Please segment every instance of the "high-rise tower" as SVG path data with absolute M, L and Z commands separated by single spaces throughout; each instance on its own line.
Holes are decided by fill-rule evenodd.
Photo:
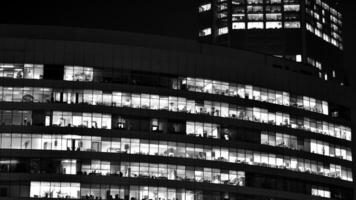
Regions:
M 310 70 L 302 72 L 307 74 L 311 74 L 323 79 L 335 81 L 341 84 L 345 84 L 345 71 L 343 67 L 343 58 L 342 21 L 341 6 L 339 1 L 319 0 L 200 0 L 198 9 L 199 15 L 199 37 L 200 41 L 227 46 L 260 52 L 304 63 L 310 65 Z

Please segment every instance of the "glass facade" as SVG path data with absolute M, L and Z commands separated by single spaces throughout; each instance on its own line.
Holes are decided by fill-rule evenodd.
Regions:
M 93 136 L 65 135 L 29 134 L 2 133 L 1 136 L 1 149 L 21 149 L 44 150 L 70 151 L 102 152 L 130 154 L 136 154 L 154 156 L 173 157 L 214 161 L 252 165 L 289 170 L 331 177 L 349 181 L 353 181 L 351 169 L 340 165 L 295 157 L 287 155 L 281 155 L 270 153 L 237 148 L 231 148 L 219 146 L 204 145 L 171 141 L 161 141 L 140 139 L 128 138 L 116 138 Z
M 325 101 L 319 100 L 311 97 L 294 95 L 287 92 L 268 89 L 266 88 L 262 88 L 250 85 L 238 84 L 233 83 L 214 80 L 194 78 L 190 77 L 185 78 L 181 77 L 175 87 L 181 89 L 185 89 L 189 91 L 198 92 L 228 96 L 241 98 L 244 99 L 253 99 L 251 100 L 266 102 L 285 106 L 289 106 L 298 108 L 327 115 L 329 114 L 328 103 Z
M 296 95 L 286 91 L 281 91 L 245 84 L 240 84 L 233 82 L 227 82 L 215 80 L 189 77 L 181 77 L 173 78 L 168 76 L 161 81 L 163 82 L 153 86 L 166 87 L 170 89 L 181 90 L 188 90 L 188 91 L 205 93 L 235 97 L 281 105 L 294 107 L 327 115 L 329 114 L 329 103 L 323 100 L 301 95 Z M 63 80 L 72 81 L 97 82 L 104 78 L 102 74 L 106 70 L 95 69 L 91 67 L 71 66 L 65 66 Z M 24 69 L 17 69 L 16 66 L 25 68 L 29 75 L 23 76 L 6 75 L 6 77 L 16 79 L 20 78 L 29 79 L 43 79 L 43 65 L 39 65 L 27 64 L 23 65 L 19 64 L 0 64 L 0 66 L 9 66 L 0 71 L 11 69 L 22 72 L 20 71 Z M 141 82 L 145 85 L 149 85 L 154 84 L 147 79 L 158 77 L 153 77 L 146 74 L 140 74 L 139 77 L 121 77 L 123 79 L 135 79 L 135 84 L 139 84 Z M 26 87 L 24 88 L 13 88 L 19 92 L 33 92 L 31 87 Z M 309 61 L 315 65 L 320 65 L 320 63 L 315 64 L 315 61 Z M 13 87 L 6 88 L 4 87 L 3 91 L 7 89 L 11 90 Z M 167 85 L 162 85 L 164 82 L 171 82 Z M 45 90 L 49 90 L 51 88 L 42 88 Z M 114 79 L 119 77 L 110 77 Z M 120 83 L 125 80 L 119 80 Z M 140 77 L 143 80 L 138 80 Z M 98 73 L 94 73 L 95 70 Z
M 30 197 L 39 198 L 79 198 L 80 192 L 80 183 L 70 182 L 31 182 L 31 184 Z
M 349 110 L 322 97 L 300 94 L 242 83 L 215 80 L 210 78 L 194 78 L 191 73 L 164 74 L 72 65 L 22 64 L 0 64 L 0 102 L 1 106 L 0 113 L 0 176 L 7 174 L 18 179 L 7 182 L 0 180 L 0 197 L 88 199 L 164 199 L 181 200 L 222 199 L 251 199 L 255 200 L 278 199 L 276 192 L 281 191 L 293 194 L 287 199 L 323 197 L 345 200 L 351 195 L 344 191 L 353 183 L 351 134 Z M 300 28 L 300 14 L 302 7 L 299 1 L 293 0 L 233 0 L 234 26 L 238 29 L 269 29 Z M 229 5 L 226 0 L 219 0 L 216 5 L 208 3 L 200 4 L 199 13 L 207 13 L 218 7 L 220 14 L 216 16 L 221 22 L 217 34 L 224 36 L 230 32 L 227 22 Z M 207 28 L 200 34 L 213 34 L 211 28 Z M 263 195 L 251 192 L 258 188 Z M 296 60 L 301 61 L 301 55 L 297 54 Z
M 211 4 L 209 3 L 201 5 L 199 7 L 199 12 L 205 12 L 210 10 L 211 8 Z
M 70 81 L 84 81 L 88 82 L 93 81 L 93 68 L 91 67 L 73 66 L 64 66 L 64 76 L 63 80 Z
M 67 90 L 66 92 L 56 91 L 51 92 L 53 89 L 45 88 L 14 88 L 3 88 L 2 101 L 15 102 L 53 102 L 71 104 L 77 104 L 100 105 L 118 107 L 125 107 L 156 110 L 165 110 L 173 112 L 182 112 L 192 114 L 208 115 L 213 116 L 227 118 L 232 118 L 242 120 L 288 127 L 294 129 L 299 129 L 326 135 L 347 140 L 351 140 L 351 129 L 347 126 L 290 114 L 281 112 L 272 112 L 266 109 L 255 107 L 247 107 L 221 102 L 210 101 L 206 100 L 200 101 L 174 96 L 167 96 L 152 94 L 145 94 L 114 92 L 107 92 L 92 90 Z M 72 123 L 75 118 L 80 121 L 85 118 L 83 113 L 81 116 L 73 116 L 69 113 L 54 113 L 52 123 L 54 125 L 62 126 L 67 125 L 82 126 L 83 124 Z M 16 120 L 11 113 L 16 111 L 3 111 L 1 123 L 9 124 L 9 120 Z M 312 101 L 307 96 L 299 103 L 303 105 L 310 105 Z M 111 123 L 107 120 L 103 120 L 103 127 L 110 129 Z M 63 120 L 63 115 L 68 115 L 67 124 Z M 100 126 L 95 124 L 89 126 L 98 128 Z M 327 107 L 323 104 L 319 104 L 322 108 Z M 106 114 L 103 118 L 110 118 Z M 256 94 L 251 90 L 251 95 Z M 91 119 L 96 117 L 87 116 Z M 20 123 L 17 120 L 16 124 Z
M 116 185 L 94 184 L 87 184 L 72 182 L 37 182 L 33 181 L 31 184 L 31 197 L 40 198 L 70 198 L 93 199 L 124 199 L 137 200 L 144 199 L 167 200 L 188 200 L 211 199 L 232 199 L 251 198 L 251 196 L 225 192 L 223 193 L 199 190 L 192 190 L 181 188 L 172 188 L 152 186 L 147 186 L 143 185 L 139 186 L 135 185 L 126 186 Z M 263 197 L 259 198 L 255 197 L 256 200 L 262 200 Z M 282 200 L 281 198 L 276 200 Z
M 87 128 L 111 129 L 111 115 L 107 115 L 99 113 L 80 113 L 64 112 L 54 111 L 52 117 L 52 126 L 72 127 Z
M 275 0 L 255 0 L 257 1 L 251 0 L 232 0 L 232 23 L 237 25 L 235 27 L 233 24 L 232 29 L 246 29 L 245 26 L 248 29 L 279 29 L 300 28 L 300 6 L 299 1 Z M 241 25 L 247 23 L 247 26 Z
M 339 63 L 343 63 L 342 54 L 343 49 L 342 14 L 343 6 L 339 1 L 319 0 L 227 0 L 220 1 L 206 0 L 200 0 L 201 5 L 202 3 L 211 5 L 208 11 L 198 13 L 198 23 L 210 28 L 210 34 L 199 34 L 199 41 L 205 43 L 209 43 L 221 45 L 258 52 L 312 65 L 318 69 L 322 67 L 309 62 L 309 58 L 322 64 L 325 69 L 315 70 L 317 69 L 308 70 L 303 67 L 290 66 L 276 67 L 282 69 L 316 77 L 326 81 L 336 82 L 342 86 L 348 81 L 344 78 L 346 69 Z M 323 45 L 327 52 L 334 52 L 330 53 L 319 52 L 317 47 Z M 300 59 L 295 59 L 295 55 L 301 55 Z M 335 72 L 339 75 L 336 77 Z
M 281 91 L 254 86 L 246 84 L 240 84 L 233 82 L 227 82 L 209 79 L 205 79 L 189 77 L 175 77 L 156 75 L 153 76 L 149 74 L 141 73 L 128 75 L 126 71 L 121 74 L 110 74 L 110 77 L 105 77 L 108 71 L 91 67 L 73 66 L 64 66 L 63 72 L 65 77 L 54 78 L 61 80 L 87 82 L 107 82 L 109 78 L 111 83 L 113 81 L 120 83 L 164 87 L 177 90 L 184 90 L 235 97 L 281 105 L 294 107 L 310 111 L 329 115 L 329 103 L 326 101 L 306 96 L 293 94 L 285 91 Z M 7 76 L 7 77 L 16 79 L 20 78 L 31 79 L 43 79 L 43 65 L 25 64 L 0 64 L 6 67 L 3 69 L 25 66 L 30 75 L 23 76 Z M 321 70 L 321 63 L 315 61 L 308 57 L 308 58 L 313 66 L 320 66 Z M 15 88 L 18 90 L 31 90 L 31 88 Z M 295 59 L 301 61 L 301 55 L 297 55 Z M 159 78 L 159 81 L 153 81 L 149 79 Z M 48 76 L 44 79 L 54 79 Z M 16 71 L 22 70 L 16 68 Z M 9 87 L 10 91 L 13 87 Z M 336 109 L 335 105 L 332 109 Z M 133 79 L 130 81 L 127 79 Z
M 327 198 L 331 198 L 330 190 L 326 188 L 318 187 L 315 186 L 313 187 L 311 192 L 313 196 L 317 196 Z
M 261 132 L 261 144 L 292 149 L 297 150 L 301 150 L 313 153 L 327 156 L 340 158 L 346 160 L 352 161 L 352 153 L 351 148 L 347 148 L 339 145 L 330 144 L 330 143 L 312 139 L 299 139 L 295 136 L 281 133 L 267 132 Z
M 342 30 L 342 14 L 330 5 L 328 1 L 322 0 L 317 0 L 313 1 L 309 0 L 306 0 L 306 29 L 313 34 L 327 42 L 342 50 L 343 49 Z
M 136 162 L 91 160 L 59 159 L 54 160 L 46 159 L 48 160 L 32 159 L 29 161 L 25 159 L 1 159 L 0 162 L 1 172 L 15 173 L 18 172 L 36 174 L 42 173 L 47 174 L 79 175 L 86 176 L 112 176 L 130 178 L 138 178 L 153 179 L 166 180 L 185 181 L 218 184 L 225 184 L 235 186 L 245 186 L 245 173 L 246 172 L 226 169 L 221 169 L 198 166 L 192 166 L 178 165 L 163 163 L 152 163 Z M 52 165 L 52 169 L 45 168 Z
M 0 66 L 0 77 L 6 78 L 21 79 L 42 79 L 43 77 L 43 65 L 37 64 L 11 64 L 1 63 Z

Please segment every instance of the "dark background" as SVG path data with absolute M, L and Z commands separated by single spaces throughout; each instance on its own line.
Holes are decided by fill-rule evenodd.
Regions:
M 78 27 L 107 29 L 156 34 L 191 39 L 195 38 L 197 34 L 196 30 L 197 20 L 197 7 L 195 5 L 196 0 L 108 0 L 85 0 L 60 1 L 56 0 L 44 1 L 11 1 L 11 0 L 0 6 L 0 23 L 7 24 L 25 24 L 48 25 L 73 26 Z
M 2 5 L 0 5 L 0 23 L 5 24 L 29 24 L 42 25 L 71 26 L 89 28 L 95 28 L 116 30 L 145 33 L 192 39 L 197 39 L 197 0 L 97 0 L 93 1 L 87 0 L 57 1 L 54 0 L 50 1 L 2 1 Z M 352 85 L 356 86 L 356 79 L 352 77 L 356 74 L 355 60 L 356 56 L 356 2 L 352 0 L 343 0 L 344 14 L 344 36 L 345 64 L 348 71 L 349 81 Z
M 356 1 L 350 0 L 344 0 L 344 6 L 343 4 L 344 10 L 343 16 L 344 22 L 344 28 L 343 32 L 344 40 L 344 48 L 345 62 L 345 66 L 349 73 L 349 80 L 350 84 L 354 86 L 355 89 L 356 87 L 356 34 Z M 354 91 L 355 96 L 356 95 L 356 91 Z

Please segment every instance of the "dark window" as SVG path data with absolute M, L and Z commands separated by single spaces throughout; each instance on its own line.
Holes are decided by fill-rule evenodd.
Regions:
M 63 80 L 64 76 L 64 67 L 63 65 L 47 64 L 44 67 L 44 79 L 53 80 Z
M 0 197 L 6 197 L 7 195 L 7 188 L 0 188 Z

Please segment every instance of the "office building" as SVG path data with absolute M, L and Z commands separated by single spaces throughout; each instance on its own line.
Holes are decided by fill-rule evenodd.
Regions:
M 211 2 L 205 1 L 198 5 L 199 20 L 212 19 L 210 24 L 200 31 L 199 41 L 194 41 L 144 34 L 95 29 L 25 25 L 0 25 L 0 199 L 114 199 L 137 200 L 147 199 L 164 200 L 241 200 L 298 200 L 331 199 L 348 200 L 354 197 L 352 144 L 351 91 L 343 74 L 343 66 L 337 60 L 342 54 L 342 42 L 340 28 L 341 13 L 325 1 L 247 0 L 222 0 Z M 318 43 L 333 50 L 315 52 Z
M 342 3 L 338 0 L 334 1 L 324 0 L 199 0 L 199 39 L 204 42 L 245 49 L 263 53 L 299 62 L 305 63 L 307 67 L 297 70 L 302 73 L 315 76 L 325 80 L 334 81 L 340 84 L 346 84 L 345 71 L 343 64 L 342 11 Z

